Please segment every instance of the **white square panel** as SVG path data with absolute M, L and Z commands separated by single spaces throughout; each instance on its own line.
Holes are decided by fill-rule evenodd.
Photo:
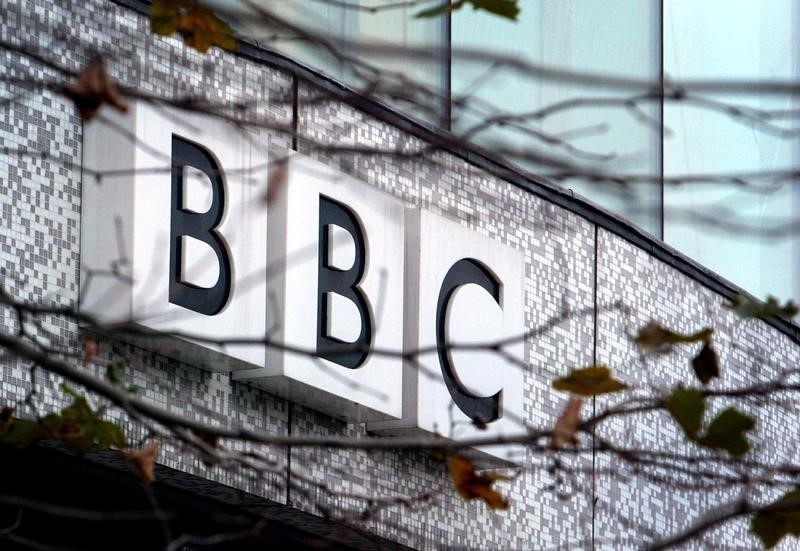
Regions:
M 272 300 L 267 321 L 277 346 L 268 348 L 266 368 L 235 373 L 236 380 L 247 380 L 321 411 L 343 418 L 362 421 L 371 418 L 400 417 L 402 396 L 402 338 L 404 307 L 404 206 L 401 201 L 311 159 L 292 153 L 276 164 L 269 210 L 270 222 L 268 245 L 269 285 Z
M 407 224 L 406 260 L 407 266 L 406 292 L 416 297 L 406 299 L 410 309 L 406 317 L 405 346 L 408 353 L 423 351 L 418 357 L 418 365 L 408 361 L 405 366 L 406 392 L 402 420 L 397 422 L 370 423 L 369 430 L 391 433 L 415 428 L 456 439 L 522 434 L 525 430 L 523 404 L 524 318 L 523 283 L 524 258 L 521 252 L 478 234 L 472 230 L 423 210 L 409 213 Z M 484 446 L 480 451 L 505 460 L 518 450 L 516 446 Z M 460 345 L 490 345 L 504 341 L 504 357 L 489 349 L 458 349 Z

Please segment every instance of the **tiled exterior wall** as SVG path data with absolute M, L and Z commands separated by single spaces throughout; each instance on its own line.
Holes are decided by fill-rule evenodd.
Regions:
M 216 102 L 258 97 L 258 111 L 286 129 L 296 123 L 299 150 L 404 200 L 524 252 L 526 260 L 526 325 L 530 330 L 542 326 L 565 309 L 582 312 L 600 304 L 599 314 L 576 315 L 526 343 L 525 418 L 533 427 L 551 426 L 564 405 L 565 397 L 551 390 L 549 381 L 573 368 L 598 362 L 612 365 L 626 382 L 662 388 L 688 377 L 688 357 L 642 361 L 627 336 L 652 317 L 685 332 L 707 325 L 723 328 L 716 339 L 726 382 L 743 382 L 767 375 L 756 370 L 754 357 L 797 359 L 800 352 L 789 340 L 761 322 L 738 323 L 720 305 L 719 297 L 641 250 L 573 214 L 475 168 L 449 153 L 435 153 L 423 159 L 393 156 L 330 154 L 323 146 L 331 144 L 414 150 L 424 143 L 336 101 L 319 101 L 319 92 L 307 83 L 298 83 L 297 121 L 292 121 L 293 76 L 214 49 L 205 57 L 185 48 L 177 40 L 152 37 L 145 17 L 103 0 L 69 2 L 5 0 L 0 18 L 2 39 L 35 46 L 74 70 L 91 60 L 90 47 L 107 55 L 110 71 L 119 81 L 159 94 L 205 93 Z M 523 463 L 530 468 L 502 489 L 511 499 L 510 511 L 492 515 L 481 503 L 462 501 L 449 486 L 444 461 L 422 452 L 368 452 L 302 449 L 289 451 L 263 450 L 273 459 L 331 487 L 356 494 L 416 496 L 445 487 L 440 497 L 419 511 L 391 507 L 367 524 L 377 534 L 418 548 L 454 547 L 536 549 L 589 547 L 593 532 L 600 545 L 633 547 L 651 530 L 661 534 L 683 527 L 702 509 L 725 497 L 724 492 L 684 492 L 638 481 L 632 484 L 600 475 L 609 462 L 598 456 L 594 480 L 591 455 L 573 462 L 587 474 L 552 490 L 547 458 L 528 454 Z M 11 152 L 0 156 L 0 262 L 4 289 L 20 298 L 72 304 L 79 299 L 80 185 L 97 185 L 81 178 L 81 121 L 68 103 L 55 94 L 35 92 L 0 108 L 0 143 L 3 148 L 50 152 L 58 161 Z M 210 374 L 125 344 L 102 342 L 100 357 L 123 355 L 130 367 L 126 376 L 151 401 L 199 419 L 248 427 L 276 434 L 365 435 L 364 425 L 344 423 L 230 380 L 227 374 Z M 303 486 L 287 492 L 282 475 L 256 481 L 236 470 L 204 467 L 198 458 L 174 446 L 159 456 L 167 465 L 318 514 L 317 501 L 332 505 L 319 491 Z M 647 425 L 611 424 L 600 433 L 649 446 L 674 447 L 681 434 L 664 415 L 654 415 Z M 0 402 L 20 400 L 31 388 L 28 368 L 6 355 L 0 357 Z M 0 51 L 0 76 L 55 76 L 7 51 Z M 788 456 L 796 443 L 794 434 L 787 438 L 777 421 L 766 420 L 758 429 L 759 440 L 780 440 Z M 76 325 L 48 326 L 56 343 L 75 349 L 81 340 Z M 265 145 L 291 148 L 292 136 L 286 132 L 253 130 L 253 139 Z M 55 379 L 39 374 L 45 408 L 64 403 Z M 711 536 L 752 546 L 741 522 Z M 606 308 L 620 299 L 634 314 L 629 318 Z M 332 506 L 342 512 L 360 502 L 342 498 Z M 2 331 L 12 331 L 9 311 L 2 314 Z M 593 484 L 597 485 L 596 515 L 592 508 Z M 4 96 L 17 92 L 1 84 Z
M 56 93 L 25 92 L 22 99 L 0 109 L 3 124 L 0 139 L 3 148 L 27 147 L 30 155 L 0 154 L 0 201 L 3 205 L 2 230 L 2 284 L 15 297 L 72 305 L 79 299 L 79 277 L 81 185 L 113 185 L 113 178 L 99 183 L 90 177 L 82 182 L 81 167 L 82 125 L 72 105 Z M 279 126 L 289 128 L 291 117 L 292 80 L 288 75 L 214 50 L 208 57 L 183 47 L 179 41 L 152 37 L 148 21 L 132 11 L 106 1 L 74 2 L 2 2 L 2 39 L 28 45 L 71 70 L 79 70 L 101 51 L 111 74 L 123 84 L 134 85 L 147 92 L 177 96 L 204 92 L 210 101 L 228 102 L 246 97 L 263 98 L 254 112 L 258 116 L 269 116 Z M 231 382 L 228 374 L 210 374 L 117 342 L 113 354 L 121 354 L 128 362 L 126 377 L 149 400 L 192 417 L 281 434 L 287 433 L 287 404 L 282 400 Z M 218 467 L 208 470 L 197 457 L 170 445 L 159 451 L 162 463 L 284 502 L 286 494 L 282 476 L 254 482 L 249 476 Z M 13 358 L 2 355 L 2 403 L 14 403 L 24 397 L 31 387 L 29 368 Z M 0 50 L 0 74 L 20 78 L 58 77 L 54 70 L 45 71 L 9 52 Z M 58 390 L 61 381 L 38 371 L 42 409 L 62 407 L 68 398 Z M 42 329 L 53 331 L 53 344 L 76 350 L 81 341 L 76 324 Z M 292 139 L 288 133 L 253 131 L 253 138 L 266 146 L 289 148 Z M 10 311 L 2 311 L 3 331 L 12 330 Z M 284 460 L 285 451 L 264 450 L 271 459 Z M 20 93 L 6 85 L 2 95 Z M 56 159 L 40 160 L 39 153 L 43 151 Z M 100 351 L 112 354 L 109 343 Z
M 743 388 L 775 379 L 778 369 L 797 365 L 800 349 L 789 338 L 759 320 L 742 320 L 722 306 L 724 302 L 719 296 L 673 268 L 657 260 L 610 232 L 598 230 L 597 304 L 609 304 L 620 300 L 630 308 L 630 316 L 620 316 L 610 311 L 598 313 L 597 338 L 597 361 L 621 371 L 626 382 L 640 388 L 642 393 L 660 393 L 665 396 L 680 383 L 690 387 L 694 378 L 690 361 L 701 346 L 676 347 L 675 351 L 660 357 L 643 356 L 629 337 L 650 320 L 657 320 L 665 326 L 686 334 L 708 327 L 714 328 L 713 345 L 718 354 L 721 376 L 710 383 L 710 389 Z M 677 475 L 672 483 L 635 476 L 632 464 L 598 455 L 597 471 L 609 470 L 628 475 L 612 477 L 598 475 L 596 530 L 599 548 L 617 549 L 621 541 L 629 544 L 677 532 L 687 527 L 701 512 L 710 511 L 742 497 L 741 488 L 719 481 L 710 487 L 692 473 L 717 468 L 717 475 L 737 473 L 700 463 Z M 746 457 L 771 466 L 795 459 L 800 435 L 787 427 L 796 427 L 799 420 L 796 407 L 783 405 L 770 408 L 767 416 L 757 403 L 736 401 L 736 407 L 757 416 L 756 428 L 751 434 L 752 450 Z M 675 453 L 698 451 L 689 447 L 680 428 L 665 412 L 653 412 L 603 424 L 598 437 L 632 448 Z M 721 546 L 728 548 L 757 549 L 760 543 L 749 533 L 749 519 L 740 519 L 710 532 L 694 544 L 698 547 Z M 763 483 L 756 483 L 746 491 L 749 498 L 766 503 L 777 498 L 782 492 Z M 729 399 L 712 400 L 705 415 L 707 419 L 735 402 Z M 792 548 L 787 540 L 782 547 Z M 618 541 L 610 543 L 612 534 Z
M 5 291 L 13 296 L 29 300 L 50 300 L 62 305 L 72 305 L 78 296 L 81 186 L 80 164 L 82 132 L 81 120 L 71 104 L 54 95 L 28 92 L 0 84 L 4 97 L 22 94 L 21 99 L 3 106 L 0 115 L 0 145 L 10 153 L 0 156 L 0 201 L 2 205 L 0 277 Z M 3 5 L 2 36 L 4 40 L 35 37 L 51 25 L 67 28 L 68 14 L 44 21 L 43 5 L 34 13 L 15 5 Z M 30 388 L 30 373 L 28 367 L 3 354 L 2 387 L 3 398 L 8 401 L 22 399 Z M 28 63 L 22 64 L 17 56 L 4 50 L 0 54 L 0 74 L 5 78 L 53 78 L 56 72 Z M 57 328 L 50 324 L 34 330 L 41 337 L 52 331 L 53 343 L 73 346 L 78 339 L 77 326 L 68 323 Z M 17 325 L 7 309 L 0 311 L 0 323 L 4 332 L 17 331 Z M 80 62 L 65 48 L 59 53 L 64 62 L 77 67 Z M 41 150 L 49 151 L 58 161 L 43 159 L 34 153 Z M 43 395 L 49 406 L 55 399 L 49 391 Z M 16 154 L 22 147 L 34 151 L 33 155 Z M 43 378 L 39 383 L 55 389 L 52 382 Z

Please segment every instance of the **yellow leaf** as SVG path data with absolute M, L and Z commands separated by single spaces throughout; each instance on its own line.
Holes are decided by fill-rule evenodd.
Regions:
M 176 0 L 153 0 L 151 7 L 151 17 L 161 17 L 178 16 L 178 6 L 180 2 Z
M 182 32 L 184 39 L 184 43 L 188 46 L 202 53 L 206 53 L 212 44 L 210 35 L 201 31 L 195 31 L 197 32 L 186 33 Z
M 457 456 L 448 458 L 448 470 L 458 494 L 465 500 L 471 500 L 477 498 L 482 500 L 493 510 L 505 510 L 509 507 L 507 500 L 498 492 L 491 487 L 496 480 L 510 480 L 507 476 L 499 474 L 492 474 L 480 475 L 476 473 L 474 464 L 468 460 Z
M 151 7 L 150 18 L 151 31 L 156 34 L 161 35 L 169 35 L 173 33 L 177 30 L 178 18 L 178 3 L 173 0 L 154 0 Z
M 576 395 L 571 395 L 566 407 L 557 421 L 554 428 L 554 433 L 551 441 L 550 448 L 554 450 L 559 449 L 568 443 L 577 444 L 577 439 L 576 434 L 580 420 L 580 412 L 582 405 L 584 399 Z
M 553 387 L 558 390 L 565 391 L 584 396 L 591 396 L 619 391 L 627 388 L 627 385 L 615 379 L 611 376 L 609 368 L 605 366 L 593 366 L 588 368 L 572 370 L 567 377 L 558 379 L 553 382 Z
M 156 0 L 151 7 L 151 29 L 154 34 L 163 35 L 170 35 L 176 32 L 181 35 L 186 45 L 204 54 L 212 45 L 231 51 L 235 51 L 237 46 L 233 31 L 229 25 L 217 17 L 213 10 L 207 7 L 199 5 L 196 0 Z
M 657 322 L 651 321 L 641 328 L 634 340 L 643 350 L 668 351 L 673 345 L 678 344 L 701 342 L 708 342 L 713 334 L 713 329 L 709 328 L 705 328 L 693 334 L 683 334 L 671 331 L 665 328 Z
M 134 466 L 139 473 L 145 485 L 149 485 L 155 480 L 154 469 L 157 452 L 160 445 L 158 442 L 154 442 L 142 450 L 138 450 L 126 452 L 121 452 L 123 458 Z

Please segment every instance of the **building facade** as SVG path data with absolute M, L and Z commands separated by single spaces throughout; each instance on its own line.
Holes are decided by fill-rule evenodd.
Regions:
M 303 50 L 280 54 L 251 39 L 241 39 L 237 53 L 214 49 L 202 55 L 175 38 L 151 34 L 147 1 L 34 2 L 8 0 L 3 7 L 1 65 L 5 94 L 14 97 L 19 80 L 59 81 L 65 74 L 7 45 L 23 46 L 72 71 L 81 71 L 99 52 L 119 85 L 152 95 L 176 98 L 201 94 L 216 106 L 254 99 L 246 116 L 270 123 L 249 127 L 234 146 L 198 122 L 206 115 L 185 113 L 174 131 L 214 152 L 224 169 L 236 154 L 257 185 L 243 201 L 260 202 L 267 176 L 254 168 L 294 150 L 304 164 L 350 182 L 323 192 L 342 203 L 338 190 L 350 185 L 364 202 L 370 193 L 445 228 L 412 232 L 406 219 L 400 251 L 436 231 L 467 247 L 484 242 L 519 259 L 521 343 L 517 382 L 493 387 L 492 374 L 470 371 L 474 394 L 518 391 L 521 426 L 552 427 L 565 407 L 568 395 L 552 390 L 552 381 L 575 368 L 606 364 L 636 392 L 664 392 L 687 379 L 694 348 L 645 359 L 630 336 L 652 319 L 682 334 L 713 326 L 723 375 L 718 388 L 770 380 L 800 356 L 797 326 L 779 319 L 741 321 L 723 305 L 741 291 L 728 278 L 759 294 L 767 290 L 770 278 L 737 280 L 737 268 L 706 261 L 703 228 L 672 226 L 665 205 L 673 201 L 661 178 L 633 202 L 618 202 L 611 192 L 575 188 L 620 212 L 620 217 L 548 181 L 545 168 L 508 163 L 479 146 L 516 138 L 497 133 L 474 148 L 455 144 L 440 122 L 364 96 L 345 84 L 352 76 L 307 68 Z M 431 451 L 264 446 L 255 449 L 277 468 L 257 477 L 246 469 L 209 465 L 183 445 L 167 442 L 159 450 L 156 491 L 173 491 L 165 500 L 188 512 L 193 500 L 212 510 L 264 511 L 275 542 L 358 547 L 561 549 L 584 548 L 635 548 L 686 528 L 702 513 L 737 496 L 738 485 L 694 488 L 691 473 L 670 480 L 686 480 L 686 486 L 641 477 L 619 457 L 596 451 L 565 460 L 570 476 L 560 476 L 550 455 L 529 450 L 511 459 L 525 467 L 512 481 L 499 485 L 511 504 L 506 512 L 491 512 L 481 503 L 464 500 L 450 487 L 446 461 Z M 88 127 L 66 97 L 43 85 L 7 103 L 0 113 L 3 288 L 16 299 L 70 307 L 96 295 L 86 280 L 105 268 L 86 259 L 121 260 L 120 271 L 145 266 L 166 282 L 156 264 L 131 258 L 115 227 L 126 214 L 107 215 L 119 205 L 101 204 L 133 180 L 115 160 L 153 148 L 166 155 L 164 142 L 109 112 L 91 124 L 123 129 L 115 140 Z M 227 348 L 189 359 L 191 352 L 208 348 L 194 343 L 176 352 L 175 346 L 98 336 L 97 362 L 86 367 L 102 374 L 102 360 L 124 358 L 126 379 L 143 399 L 196 420 L 283 436 L 346 436 L 355 439 L 387 433 L 386 422 L 357 407 L 350 413 L 329 403 L 330 387 L 316 396 L 319 373 L 303 381 L 305 392 L 263 379 L 278 359 L 241 357 Z M 666 157 L 662 127 L 688 107 L 657 104 L 641 107 L 658 121 L 659 132 L 637 130 L 614 143 L 631 157 L 632 170 L 667 176 L 694 167 L 692 155 Z M 664 60 L 663 20 L 688 20 L 687 7 L 669 2 L 636 9 L 630 38 L 641 43 L 641 59 L 629 66 L 632 78 L 664 83 Z M 22 404 L 35 385 L 40 410 L 62 408 L 70 399 L 58 388 L 62 381 L 10 353 L 3 355 L 1 397 L 4 404 Z M 631 420 L 616 419 L 598 429 L 598 438 L 652 450 L 685 449 L 683 432 L 661 411 Z M 753 437 L 753 459 L 774 466 L 793 459 L 798 440 L 789 414 L 778 408 L 759 418 Z M 80 460 L 63 451 L 39 451 L 43 458 L 14 460 L 31 468 L 109 471 L 92 483 L 90 508 L 103 508 L 102 478 L 111 488 L 127 466 L 101 452 Z M 753 549 L 757 544 L 744 517 L 711 532 L 691 545 Z M 79 351 L 86 334 L 78 322 L 54 318 L 30 331 L 57 346 Z M 472 14 L 454 14 L 449 24 L 426 22 L 428 36 L 449 36 L 453 47 L 493 36 L 469 31 Z M 779 250 L 780 265 L 760 264 L 755 272 L 793 279 L 792 246 L 763 243 L 766 251 Z M 559 15 L 526 7 L 518 33 L 552 28 Z M 393 503 L 365 519 L 355 517 L 368 499 L 430 495 L 416 504 Z M 458 56 L 436 89 L 455 90 L 474 78 L 475 67 L 458 72 Z M 371 294 L 372 313 L 379 322 L 408 304 L 386 292 L 386 308 Z M 101 314 L 132 298 L 112 288 L 91 311 Z M 113 408 L 107 413 L 136 437 L 145 437 L 143 426 Z M 101 531 L 85 540 L 70 532 L 75 547 L 94 547 L 114 535 Z M 543 104 L 563 100 L 564 83 L 539 90 Z M 241 328 L 255 338 L 270 330 L 267 315 Z M 130 108 L 141 121 L 147 108 L 169 120 L 171 111 L 131 101 Z M 409 294 L 408 281 L 388 275 L 386 288 Z M 3 332 L 17 332 L 13 310 L 4 308 Z M 774 499 L 776 490 L 763 485 L 751 490 L 758 500 Z M 556 45 L 542 41 L 544 60 L 559 61 Z M 575 57 L 596 44 L 573 38 Z M 409 327 L 402 317 L 376 328 L 376 336 L 392 326 Z M 132 225 L 131 233 L 159 214 L 154 210 Z M 588 14 L 572 13 L 575 27 L 585 26 Z M 549 129 L 555 134 L 576 124 L 574 118 Z M 470 123 L 450 111 L 447 126 Z M 233 269 L 234 293 L 247 288 Z M 775 292 L 790 296 L 795 283 L 782 284 Z M 297 295 L 288 294 L 281 312 L 289 312 Z M 290 167 L 289 178 L 312 178 Z M 602 408 L 611 398 L 597 398 L 591 407 Z M 448 436 L 453 427 L 425 429 Z M 434 376 L 441 372 L 435 356 L 430 359 Z M 414 306 L 422 321 L 425 298 Z M 770 196 L 784 207 L 794 199 Z M 382 412 L 396 421 L 405 411 Z M 402 335 L 386 345 L 404 347 Z M 381 253 L 377 247 L 369 256 L 373 264 Z M 614 69 L 598 58 L 596 68 Z

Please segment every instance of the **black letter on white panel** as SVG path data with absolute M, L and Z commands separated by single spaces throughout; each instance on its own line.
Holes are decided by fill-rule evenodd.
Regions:
M 222 171 L 213 155 L 205 148 L 173 134 L 172 139 L 172 177 L 169 294 L 169 302 L 199 313 L 210 315 L 218 314 L 225 306 L 231 293 L 231 259 L 226 246 L 216 229 L 222 220 L 225 206 L 225 192 Z M 198 286 L 183 280 L 184 267 L 183 240 L 184 236 L 192 237 L 209 245 L 216 255 L 219 266 L 219 276 L 214 286 L 207 288 Z M 184 169 L 188 166 L 196 169 L 207 175 L 211 182 L 212 198 L 211 205 L 208 211 L 203 213 L 192 212 L 184 208 Z
M 363 275 L 366 265 L 366 245 L 364 233 L 358 220 L 351 210 L 345 206 L 324 196 L 320 196 L 319 209 L 319 251 L 317 327 L 317 356 L 351 369 L 359 368 L 367 358 L 372 342 L 372 322 L 369 303 L 364 294 L 358 286 Z M 328 335 L 329 326 L 328 293 L 338 294 L 350 300 L 358 310 L 361 324 L 359 337 L 353 342 L 346 342 Z M 346 271 L 330 265 L 331 245 L 329 241 L 329 225 L 341 227 L 351 235 L 355 245 L 355 257 L 353 265 Z
M 447 340 L 447 322 L 449 306 L 453 295 L 460 286 L 468 284 L 477 284 L 489 293 L 496 302 L 500 305 L 500 283 L 487 268 L 476 260 L 469 258 L 464 258 L 452 265 L 445 276 L 439 293 L 436 316 L 436 339 L 440 364 L 446 386 L 452 398 L 461 411 L 471 419 L 485 424 L 499 419 L 502 390 L 492 396 L 484 397 L 474 395 L 463 385 L 453 367 Z

